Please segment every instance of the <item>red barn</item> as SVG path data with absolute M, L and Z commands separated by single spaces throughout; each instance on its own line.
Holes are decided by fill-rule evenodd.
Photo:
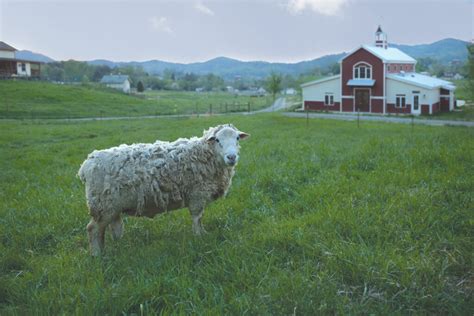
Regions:
M 305 110 L 316 110 L 386 114 L 395 113 L 418 114 L 432 114 L 440 111 L 447 112 L 454 109 L 454 93 L 455 87 L 451 82 L 428 76 L 415 73 L 416 60 L 396 48 L 388 47 L 386 35 L 379 26 L 375 34 L 375 46 L 363 45 L 355 49 L 340 60 L 340 75 L 330 77 L 306 83 L 301 85 L 303 94 L 303 106 Z

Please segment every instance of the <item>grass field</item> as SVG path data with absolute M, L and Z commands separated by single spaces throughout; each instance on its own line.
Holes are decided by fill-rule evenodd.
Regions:
M 355 123 L 313 120 L 306 126 L 304 121 L 270 114 L 246 117 L 213 117 L 71 123 L 35 122 L 0 122 L 0 179 L 0 314 L 75 314 L 144 315 L 164 313 L 209 315 L 222 314 L 278 315 L 351 314 L 471 314 L 473 309 L 473 248 L 474 217 L 473 200 L 474 130 L 469 128 L 415 126 L 413 130 L 406 125 L 365 123 L 358 130 Z M 125 218 L 125 238 L 114 243 L 108 235 L 106 255 L 98 260 L 89 256 L 85 228 L 89 219 L 82 185 L 75 176 L 80 164 L 92 150 L 124 143 L 172 140 L 181 136 L 201 135 L 203 128 L 228 121 L 253 136 L 242 144 L 241 159 L 229 196 L 205 209 L 204 224 L 209 233 L 199 238 L 192 237 L 190 215 L 183 209 L 152 219 Z
M 137 116 L 152 115 L 209 113 L 212 105 L 212 113 L 219 113 L 248 111 L 250 104 L 250 110 L 254 111 L 271 105 L 271 99 L 267 97 L 256 98 L 244 96 L 236 96 L 226 93 L 206 93 L 163 91 L 146 93 L 141 97 L 127 95 L 115 90 L 102 88 L 98 86 L 60 85 L 44 82 L 0 80 L 0 118 L 22 118 L 27 119 L 50 118 L 108 117 L 115 116 Z

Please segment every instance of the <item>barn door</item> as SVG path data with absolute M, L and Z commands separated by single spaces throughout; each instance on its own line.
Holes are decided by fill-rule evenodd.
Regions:
M 421 114 L 421 108 L 419 102 L 419 96 L 420 95 L 416 94 L 414 96 L 413 94 L 413 99 L 412 106 L 411 110 L 412 114 Z
M 369 112 L 370 104 L 369 106 L 370 98 L 370 91 L 367 89 L 356 89 L 355 92 L 355 111 L 365 112 Z

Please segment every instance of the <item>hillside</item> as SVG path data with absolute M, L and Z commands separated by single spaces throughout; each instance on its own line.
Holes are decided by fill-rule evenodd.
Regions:
M 45 82 L 23 81 L 0 81 L 0 118 L 62 118 L 136 116 L 174 114 L 208 113 L 212 104 L 212 113 L 225 112 L 247 111 L 250 103 L 251 110 L 256 110 L 270 105 L 270 100 L 266 98 L 253 98 L 246 96 L 236 96 L 225 93 L 205 93 L 164 91 L 156 92 L 148 92 L 140 97 L 127 95 L 115 90 L 99 86 L 61 85 Z
M 16 51 L 15 54 L 16 58 L 25 60 L 42 62 L 45 63 L 53 62 L 55 61 L 51 58 L 45 55 L 37 53 L 27 50 L 19 50 L 21 51 Z
M 398 48 L 409 55 L 415 58 L 430 57 L 438 60 L 444 64 L 448 63 L 454 59 L 458 59 L 462 61 L 467 60 L 468 52 L 466 48 L 467 42 L 456 39 L 451 38 L 447 38 L 430 44 L 412 45 L 406 45 L 390 44 L 390 46 Z

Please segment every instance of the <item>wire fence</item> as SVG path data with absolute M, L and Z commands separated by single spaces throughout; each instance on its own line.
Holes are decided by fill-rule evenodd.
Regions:
M 220 102 L 216 103 L 192 102 L 177 104 L 172 103 L 135 105 L 117 104 L 110 103 L 106 104 L 100 103 L 75 103 L 57 104 L 51 103 L 45 104 L 40 102 L 16 103 L 12 104 L 6 100 L 0 100 L 0 119 L 23 119 L 27 120 L 44 119 L 69 119 L 90 118 L 103 119 L 109 117 L 129 117 L 152 116 L 208 116 L 216 114 L 228 114 L 235 113 L 250 112 L 262 109 L 271 106 L 271 104 L 263 103 L 254 104 L 251 102 Z

